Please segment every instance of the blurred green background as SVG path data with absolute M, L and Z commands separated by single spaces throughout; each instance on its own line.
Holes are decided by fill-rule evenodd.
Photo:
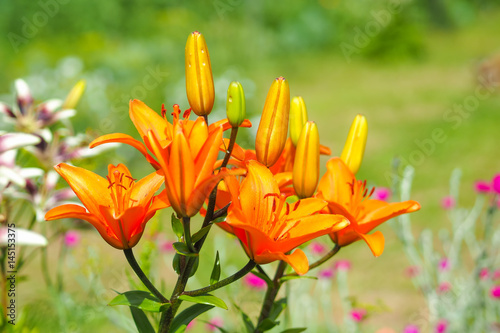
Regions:
M 188 109 L 184 76 L 184 45 L 189 33 L 197 29 L 205 35 L 210 52 L 217 96 L 212 119 L 221 119 L 225 113 L 225 92 L 230 81 L 239 80 L 243 84 L 247 98 L 247 109 L 255 127 L 241 137 L 240 143 L 251 145 L 266 94 L 272 80 L 281 75 L 289 80 L 292 95 L 303 95 L 308 107 L 310 120 L 318 122 L 322 143 L 331 147 L 334 155 L 339 155 L 352 120 L 358 112 L 367 116 L 370 129 L 364 162 L 358 175 L 374 185 L 388 187 L 399 174 L 390 170 L 393 157 L 416 167 L 413 196 L 424 208 L 412 218 L 420 230 L 425 227 L 438 228 L 444 225 L 446 214 L 440 207 L 440 199 L 448 194 L 448 180 L 453 168 L 463 169 L 462 196 L 458 204 L 468 206 L 474 202 L 473 182 L 478 179 L 489 179 L 500 170 L 498 150 L 500 117 L 500 0 L 343 1 L 339 0 L 301 1 L 267 1 L 220 0 L 210 1 L 69 0 L 13 1 L 1 0 L 0 41 L 0 100 L 13 101 L 12 83 L 17 78 L 26 78 L 36 99 L 63 98 L 78 79 L 87 79 L 87 89 L 73 122 L 78 130 L 102 134 L 120 132 L 137 135 L 128 117 L 128 100 L 137 97 L 156 110 L 177 103 Z M 382 226 L 388 240 L 386 253 L 375 262 L 364 244 L 359 243 L 342 251 L 342 256 L 351 259 L 360 270 L 353 272 L 353 292 L 366 293 L 368 299 L 377 300 L 382 292 L 388 295 L 386 303 L 390 308 L 408 312 L 414 308 L 399 297 L 398 292 L 410 284 L 402 278 L 406 261 L 388 226 Z M 151 170 L 131 147 L 122 147 L 109 156 L 109 163 L 125 162 L 144 173 Z M 375 323 L 394 319 L 402 314 L 395 312 L 375 319 Z M 377 271 L 366 286 L 366 269 Z M 99 172 L 105 169 L 105 164 L 94 166 Z M 391 272 L 392 279 L 379 272 Z M 485 77 L 491 82 L 483 84 Z

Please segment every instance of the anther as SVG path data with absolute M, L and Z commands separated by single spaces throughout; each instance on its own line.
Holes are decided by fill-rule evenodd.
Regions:
M 300 204 L 300 200 L 296 202 L 294 206 L 293 211 L 296 211 Z
M 164 103 L 162 103 L 161 110 L 161 114 L 162 118 L 166 119 L 166 113 L 167 111 L 164 105 Z

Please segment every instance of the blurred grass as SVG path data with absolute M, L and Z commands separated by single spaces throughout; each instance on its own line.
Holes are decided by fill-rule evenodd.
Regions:
M 391 160 L 397 156 L 405 160 L 419 148 L 415 142 L 430 138 L 434 129 L 441 128 L 447 137 L 443 143 L 436 143 L 434 151 L 417 166 L 412 198 L 421 202 L 423 209 L 412 216 L 416 230 L 441 228 L 446 223 L 446 215 L 439 206 L 440 199 L 448 193 L 448 180 L 452 170 L 459 166 L 463 171 L 461 205 L 467 206 L 473 203 L 473 182 L 477 179 L 490 179 L 500 168 L 497 145 L 500 120 L 500 94 L 492 94 L 455 130 L 443 118 L 444 113 L 456 103 L 462 103 L 477 88 L 476 69 L 479 62 L 500 50 L 500 10 L 496 9 L 479 11 L 476 18 L 455 14 L 462 18 L 454 30 L 435 30 L 416 19 L 397 21 L 403 33 L 376 37 L 364 53 L 347 62 L 338 48 L 340 42 L 353 40 L 352 28 L 366 24 L 369 11 L 378 5 L 365 2 L 353 4 L 322 1 L 309 7 L 293 1 L 292 5 L 244 4 L 219 17 L 212 4 L 186 5 L 178 1 L 166 6 L 158 2 L 148 8 L 120 6 L 118 2 L 106 4 L 104 10 L 97 2 L 62 4 L 59 13 L 17 52 L 5 39 L 0 42 L 0 56 L 4 69 L 0 73 L 0 92 L 9 93 L 14 78 L 26 76 L 37 98 L 62 97 L 81 76 L 90 84 L 74 123 L 78 130 L 90 129 L 104 135 L 101 119 L 112 119 L 115 131 L 137 135 L 126 114 L 127 103 L 150 69 L 158 68 L 169 75 L 147 92 L 144 102 L 158 110 L 163 102 L 167 107 L 175 103 L 187 108 L 184 86 L 184 43 L 188 32 L 199 30 L 206 35 L 217 85 L 216 117 L 223 117 L 226 86 L 232 79 L 245 80 L 249 111 L 255 116 L 260 112 L 272 78 L 282 75 L 289 79 L 292 95 L 303 95 L 309 110 L 309 118 L 318 122 L 322 143 L 332 148 L 333 155 L 340 153 L 351 122 L 358 112 L 367 116 L 370 128 L 368 144 L 359 177 L 368 179 L 373 185 L 390 187 L 386 176 L 391 170 Z M 395 328 L 404 326 L 422 303 L 403 274 L 407 261 L 389 226 L 381 226 L 387 241 L 385 254 L 375 260 L 365 244 L 359 243 L 342 250 L 338 256 L 354 262 L 350 280 L 352 291 L 361 301 L 374 303 L 381 298 L 393 311 L 368 319 L 367 326 L 375 329 L 389 322 Z M 96 244 L 107 258 L 104 266 L 96 266 L 96 270 L 123 273 L 121 254 L 107 248 L 95 233 L 86 232 L 84 245 L 74 257 L 87 258 L 86 247 Z M 25 8 L 3 1 L 0 8 L 13 14 L 0 24 L 2 31 L 20 33 L 22 16 L 31 17 L 41 8 L 34 6 Z M 126 162 L 141 175 L 151 170 L 131 147 L 123 147 L 109 155 L 110 163 Z M 107 292 L 103 298 L 109 300 L 113 295 L 106 282 L 107 274 L 101 277 Z M 171 278 L 170 265 L 162 265 L 161 273 Z M 399 44 L 410 45 L 400 53 L 390 53 Z M 419 11 L 405 12 L 405 18 L 422 15 Z M 96 15 L 87 8 L 96 5 Z M 97 170 L 104 171 L 105 165 L 96 165 Z M 127 289 L 125 278 L 119 286 Z M 214 249 L 206 248 L 211 257 Z M 38 274 L 33 266 L 31 274 Z

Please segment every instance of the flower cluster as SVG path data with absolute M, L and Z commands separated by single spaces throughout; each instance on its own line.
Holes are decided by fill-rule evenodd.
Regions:
M 287 263 L 297 274 L 302 275 L 320 264 L 310 264 L 305 254 L 299 247 L 310 240 L 326 235 L 330 235 L 334 249 L 323 258 L 323 263 L 341 248 L 359 240 L 365 241 L 375 256 L 381 255 L 384 248 L 384 237 L 380 231 L 369 234 L 377 226 L 393 217 L 418 210 L 421 206 L 415 201 L 386 203 L 387 194 L 379 199 L 371 198 L 376 188 L 369 188 L 366 181 L 356 179 L 355 175 L 361 166 L 367 138 L 367 120 L 362 114 L 355 117 L 344 148 L 339 157 L 333 157 L 326 164 L 327 172 L 320 175 L 320 154 L 331 155 L 330 149 L 320 144 L 318 125 L 309 119 L 303 97 L 290 98 L 289 82 L 283 76 L 273 80 L 265 101 L 255 140 L 255 150 L 242 147 L 236 142 L 238 130 L 252 125 L 246 118 L 243 86 L 237 82 L 230 83 L 227 94 L 227 119 L 210 123 L 209 118 L 214 102 L 215 92 L 208 49 L 204 37 L 197 31 L 189 36 L 185 51 L 186 89 L 190 108 L 182 112 L 179 105 L 174 105 L 171 115 L 164 106 L 157 112 L 139 100 L 131 100 L 128 113 L 139 134 L 139 140 L 127 134 L 117 133 L 101 136 L 90 143 L 91 148 L 110 143 L 124 143 L 138 150 L 155 171 L 137 182 L 124 165 L 110 165 L 108 176 L 104 178 L 84 169 L 60 163 L 55 168 L 71 187 L 85 207 L 69 204 L 53 208 L 44 216 L 49 220 L 69 217 L 82 219 L 91 223 L 111 246 L 124 250 L 132 266 L 131 250 L 139 241 L 149 219 L 160 209 L 170 207 L 175 211 L 178 228 L 173 228 L 180 240 L 172 246 L 184 259 L 178 262 L 179 281 L 169 302 L 155 287 L 149 288 L 158 299 L 171 304 L 161 322 L 167 328 L 183 297 L 201 295 L 201 291 L 184 292 L 185 284 L 196 264 L 198 254 L 214 223 L 238 238 L 249 259 L 249 272 L 254 266 L 280 261 L 278 279 L 284 275 Z M 191 234 L 191 218 L 198 214 L 204 216 L 203 226 L 197 234 Z M 243 273 L 228 281 L 215 282 L 202 291 L 210 291 L 241 277 Z M 268 301 L 263 307 L 259 323 L 266 319 L 270 311 Z M 264 275 L 264 281 L 277 292 L 278 280 L 272 281 Z M 225 132 L 230 130 L 229 139 L 224 137 Z M 144 279 L 148 289 L 152 283 Z M 157 194 L 163 184 L 165 188 Z

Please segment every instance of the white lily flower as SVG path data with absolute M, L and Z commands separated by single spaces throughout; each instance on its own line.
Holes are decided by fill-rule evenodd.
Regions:
M 48 243 L 48 240 L 44 236 L 40 234 L 26 229 L 20 228 L 11 228 L 15 233 L 15 245 L 41 246 L 45 247 Z M 0 247 L 5 247 L 9 244 L 8 240 L 9 230 L 5 226 L 0 229 Z

